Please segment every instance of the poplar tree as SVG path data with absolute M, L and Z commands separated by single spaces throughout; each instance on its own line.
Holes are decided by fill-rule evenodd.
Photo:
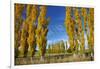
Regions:
M 67 7 L 66 10 L 66 16 L 65 21 L 66 31 L 68 34 L 69 38 L 70 48 L 69 48 L 71 51 L 72 53 L 74 49 L 74 21 L 71 16 L 72 7 L 71 9 L 71 7 Z
M 36 27 L 36 20 L 38 12 L 37 6 L 33 5 L 27 5 L 27 11 L 28 25 L 28 34 L 29 34 L 27 39 L 28 45 L 28 56 L 32 57 L 33 55 L 34 57 L 36 45 L 36 35 L 35 37 L 36 33 L 35 35 Z
M 80 53 L 83 54 L 84 52 L 84 41 L 85 43 L 84 36 L 84 31 L 82 27 L 82 21 L 81 16 L 79 12 L 79 9 L 77 8 L 75 8 L 75 21 L 78 26 L 78 30 L 77 34 L 78 38 L 77 40 L 79 40 L 80 44 L 79 42 L 80 49 Z
M 25 49 L 25 45 L 27 37 L 26 36 L 26 29 L 25 31 L 26 25 L 24 20 L 23 26 L 22 24 L 21 35 L 20 46 L 18 47 L 19 53 L 18 57 L 24 57 L 25 55 L 24 56 Z
M 44 57 L 46 49 L 47 44 L 47 40 L 46 36 L 47 36 L 48 29 L 49 17 L 47 20 L 46 17 L 47 7 L 45 6 L 40 6 L 40 13 L 38 19 L 38 25 L 36 31 L 36 39 L 37 45 L 39 49 L 39 54 L 40 52 L 41 59 L 44 59 Z
M 89 32 L 88 40 L 89 48 L 91 53 L 95 53 L 93 52 L 94 46 L 94 9 L 93 8 L 89 8 L 88 20 Z
M 14 7 L 15 7 L 14 12 L 15 10 L 14 15 L 14 34 L 15 32 L 14 38 L 15 52 L 15 57 L 18 57 L 18 48 L 20 44 L 20 39 L 21 33 L 20 28 L 22 24 L 23 20 L 22 18 L 22 14 L 24 7 L 24 5 L 22 4 L 15 4 Z

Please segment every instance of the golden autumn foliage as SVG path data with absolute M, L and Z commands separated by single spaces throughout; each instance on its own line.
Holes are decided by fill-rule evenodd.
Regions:
M 22 12 L 24 8 L 24 5 L 22 4 L 15 4 L 15 21 L 20 19 L 18 18 L 21 17 Z
M 66 31 L 69 37 L 70 49 L 71 47 L 72 51 L 73 51 L 74 46 L 76 50 L 76 47 L 78 51 L 78 47 L 80 49 L 80 53 L 83 54 L 85 50 L 85 35 L 84 37 L 85 31 L 87 33 L 88 43 L 89 48 L 92 48 L 92 52 L 93 51 L 94 37 L 94 9 L 93 8 L 89 8 L 89 12 L 88 13 L 87 8 L 83 8 L 79 9 L 80 8 L 73 8 L 70 7 L 66 8 L 66 16 L 65 21 Z M 82 27 L 82 18 L 84 23 Z M 72 13 L 73 11 L 74 13 L 75 14 Z M 74 15 L 74 19 L 73 17 Z M 88 30 L 89 28 L 89 32 Z
M 89 8 L 87 13 L 87 9 L 86 8 L 82 8 L 82 14 L 84 21 L 85 32 L 87 33 L 88 44 L 91 54 L 93 52 L 94 40 L 94 9 L 93 8 Z M 88 30 L 89 28 L 89 32 Z
M 26 34 L 26 30 L 25 29 L 26 25 L 27 24 L 23 23 L 23 27 L 21 31 L 21 36 L 20 45 L 18 51 L 19 49 L 19 53 L 18 57 L 24 57 L 25 48 L 26 38 L 27 40 Z
M 87 15 L 87 9 L 86 8 L 82 8 L 81 11 L 82 17 L 83 15 L 84 23 L 84 27 L 86 31 L 87 23 L 87 17 L 88 13 Z
M 15 30 L 14 28 L 15 34 L 14 38 L 15 42 L 14 45 L 15 43 L 15 52 L 16 54 L 15 55 L 17 58 L 18 54 L 18 48 L 20 44 L 19 40 L 20 41 L 21 34 L 20 27 L 23 21 L 22 17 L 21 16 L 22 12 L 24 8 L 24 5 L 20 4 L 15 4 L 14 8 L 15 6 L 14 12 L 15 10 L 14 17 L 14 26 Z
M 38 12 L 37 6 L 33 5 L 27 5 L 26 10 L 27 14 L 26 12 L 26 18 L 24 22 L 22 23 L 23 25 L 21 34 L 21 38 L 19 50 L 19 57 L 24 57 L 25 53 L 24 55 L 25 49 L 25 47 L 26 49 L 28 44 L 28 51 L 27 55 L 30 57 L 34 56 L 36 46 L 36 42 L 35 33 L 36 27 L 35 23 L 36 25 L 36 20 Z M 24 31 L 24 32 L 23 33 L 23 31 Z
M 37 6 L 33 5 L 27 5 L 27 11 L 28 25 L 28 33 L 29 35 L 27 39 L 28 45 L 28 56 L 34 56 L 36 45 L 36 39 L 35 37 L 36 33 L 35 35 L 36 25 L 35 27 L 37 14 L 38 13 Z
M 75 53 L 76 51 L 77 53 L 80 46 L 80 52 L 81 54 L 84 53 L 84 47 L 85 43 L 84 36 L 84 31 L 82 27 L 82 22 L 81 13 L 79 13 L 79 9 L 77 8 L 68 7 L 67 9 L 66 7 L 66 14 L 65 23 L 67 34 L 68 32 L 70 46 L 71 51 L 74 52 L 75 49 Z M 73 12 L 73 13 L 72 14 L 72 12 Z M 83 13 L 82 14 L 83 16 Z M 85 14 L 85 13 L 84 12 L 84 14 Z M 78 41 L 79 41 L 79 42 L 78 43 Z
M 77 35 L 78 36 L 77 40 L 79 40 L 80 44 L 79 43 L 80 47 L 80 53 L 83 54 L 84 52 L 84 44 L 85 46 L 84 42 L 85 44 L 84 35 L 84 30 L 82 28 L 82 19 L 80 14 L 82 13 L 79 13 L 79 9 L 77 8 L 75 8 L 75 20 L 78 26 L 78 30 Z
M 38 25 L 36 31 L 36 39 L 37 45 L 39 49 L 40 56 L 44 56 L 46 50 L 47 40 L 46 38 L 48 30 L 47 25 L 48 27 L 48 19 L 46 19 L 46 13 L 47 9 L 46 11 L 46 6 L 40 6 L 40 13 L 38 19 Z
M 88 20 L 89 32 L 88 41 L 89 47 L 91 52 L 93 52 L 94 46 L 94 9 L 92 8 L 89 9 Z
M 70 46 L 71 51 L 73 51 L 74 45 L 74 22 L 71 16 L 72 7 L 71 9 L 71 7 L 67 7 L 66 10 L 66 14 L 65 23 L 67 34 L 68 32 Z

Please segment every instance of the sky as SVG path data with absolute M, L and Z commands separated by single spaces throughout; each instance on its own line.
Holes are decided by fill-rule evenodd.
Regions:
M 56 42 L 62 40 L 66 41 L 68 38 L 64 24 L 65 18 L 65 7 L 59 6 L 48 6 L 47 9 L 47 17 L 50 17 L 50 20 L 48 28 L 49 31 L 47 35 L 47 39 L 48 41 L 46 42 L 51 43 Z

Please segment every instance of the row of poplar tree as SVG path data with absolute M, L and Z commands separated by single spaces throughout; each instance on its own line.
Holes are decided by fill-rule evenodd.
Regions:
M 15 4 L 15 10 L 14 8 L 15 12 L 15 16 L 14 20 L 15 18 L 14 26 L 15 30 L 14 28 L 15 36 L 14 38 L 15 42 L 15 57 L 24 57 L 28 56 L 29 57 L 33 57 L 35 53 L 36 47 L 37 45 L 39 49 L 39 51 L 40 56 L 42 56 L 43 58 L 46 48 L 47 44 L 47 40 L 46 38 L 48 30 L 48 28 L 49 18 L 46 18 L 47 7 L 45 6 L 39 6 L 28 4 L 29 5 L 19 4 Z M 23 17 L 22 13 L 25 12 L 26 12 L 26 17 L 24 20 Z M 26 7 L 26 11 L 24 10 Z
M 78 53 L 79 46 L 80 48 L 80 54 L 84 54 L 85 50 L 85 35 L 86 35 L 88 43 L 89 52 L 93 54 L 95 53 L 93 51 L 94 47 L 94 8 L 88 8 L 78 7 L 80 8 L 76 7 L 67 7 L 66 10 L 66 16 L 65 21 L 66 31 L 68 35 L 69 39 L 70 48 L 68 49 L 70 49 L 72 53 Z

